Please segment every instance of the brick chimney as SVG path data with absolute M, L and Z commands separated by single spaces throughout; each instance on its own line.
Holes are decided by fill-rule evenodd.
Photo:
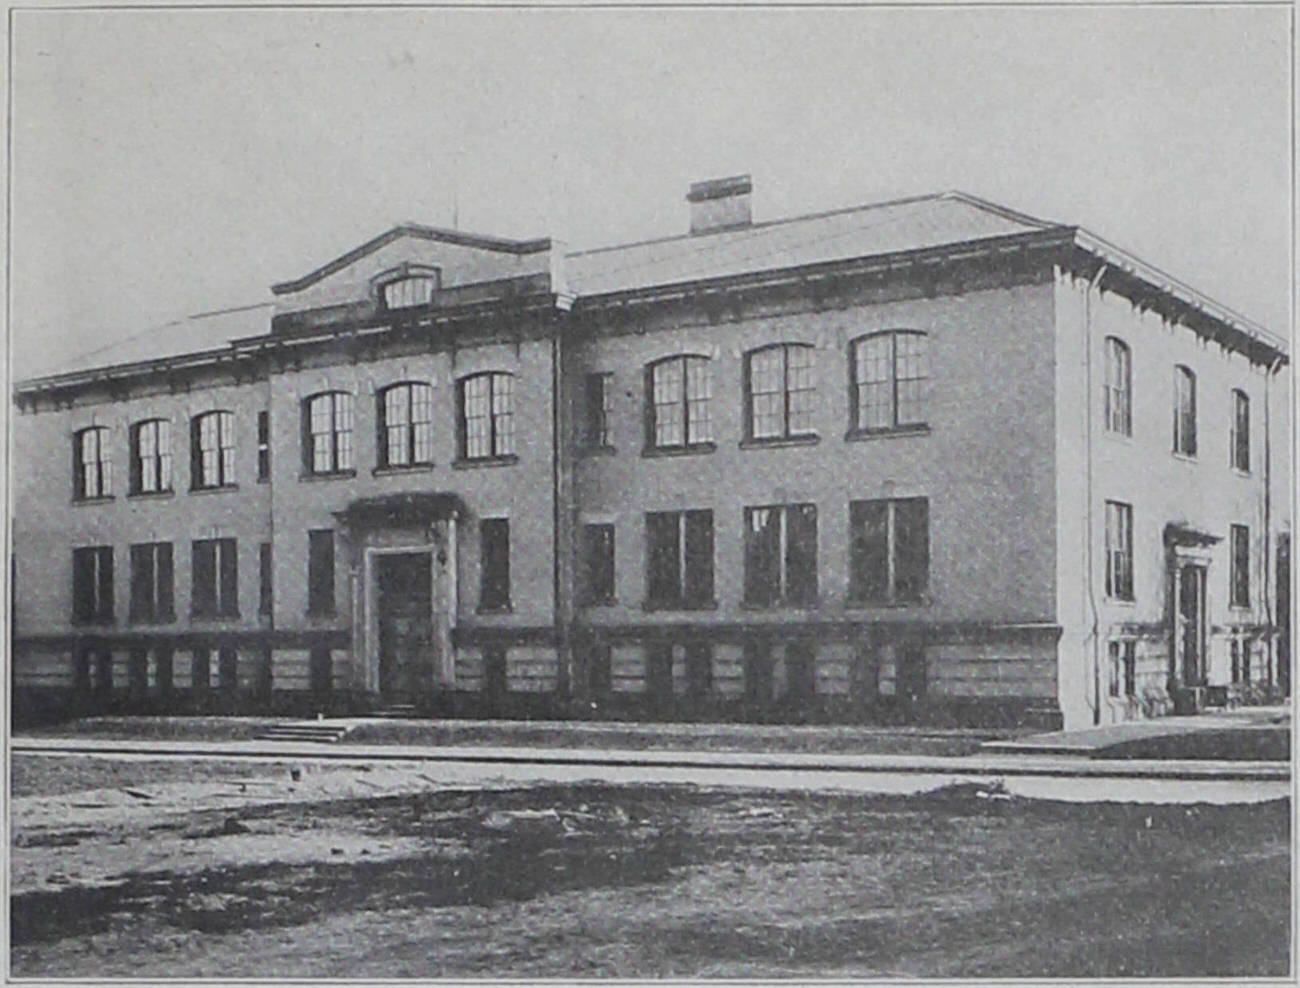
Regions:
M 698 182 L 691 185 L 686 199 L 690 205 L 690 234 L 699 234 L 746 227 L 752 224 L 751 209 L 752 180 L 749 174 Z

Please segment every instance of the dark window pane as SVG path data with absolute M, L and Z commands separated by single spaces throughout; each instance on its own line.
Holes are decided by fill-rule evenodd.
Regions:
M 896 659 L 896 676 L 897 692 L 900 697 L 913 702 L 925 694 L 927 685 L 926 656 L 923 646 L 911 644 L 898 645 L 895 651 Z
M 174 619 L 174 581 L 172 543 L 160 543 L 155 546 L 155 572 L 157 608 L 155 618 L 161 621 L 170 621 Z
M 713 512 L 708 510 L 694 510 L 685 513 L 685 529 L 684 598 L 692 604 L 704 604 L 712 601 L 714 576 L 713 561 Z
M 745 509 L 745 540 L 744 593 L 746 603 L 758 605 L 770 604 L 779 600 L 781 587 L 780 580 L 781 559 L 780 546 L 780 507 L 762 507 Z
M 855 600 L 868 601 L 885 601 L 888 594 L 888 503 L 882 500 L 852 502 L 850 506 L 851 539 L 850 558 L 850 597 Z
M 661 703 L 669 701 L 673 694 L 672 671 L 672 646 L 668 644 L 653 644 L 647 646 L 645 652 L 645 680 L 646 692 L 652 700 Z
M 507 658 L 505 649 L 500 647 L 488 647 L 483 650 L 483 669 L 482 690 L 488 697 L 500 697 L 507 693 L 509 688 L 508 679 Z
M 221 539 L 218 548 L 220 562 L 219 611 L 222 616 L 236 616 L 238 612 L 238 602 L 237 553 L 235 539 Z
M 510 608 L 510 551 L 508 519 L 485 519 L 480 522 L 481 572 L 480 599 L 479 610 L 497 610 Z
M 685 646 L 685 669 L 688 694 L 693 699 L 707 698 L 711 693 L 713 688 L 712 647 L 706 643 L 692 643 Z
M 97 551 L 98 579 L 97 620 L 102 623 L 109 623 L 113 622 L 114 604 L 114 586 L 113 551 L 111 547 L 100 547 Z
M 785 648 L 786 697 L 794 701 L 809 701 L 815 696 L 815 675 L 814 650 L 810 644 L 802 642 L 791 642 Z
M 787 600 L 798 603 L 815 603 L 817 596 L 817 515 L 815 505 L 804 504 L 785 507 L 787 533 L 786 554 Z
M 153 546 L 145 544 L 130 546 L 130 591 L 129 620 L 134 621 L 151 621 L 155 618 L 154 597 L 154 557 Z
M 765 704 L 772 699 L 773 670 L 770 643 L 758 641 L 746 641 L 743 648 L 743 661 L 744 695 L 747 702 L 753 704 Z
M 259 615 L 271 615 L 273 607 L 273 588 L 272 547 L 271 543 L 262 543 L 259 547 L 259 573 L 260 577 L 259 590 Z
M 334 530 L 309 530 L 308 591 L 308 610 L 310 614 L 327 616 L 335 613 Z
M 919 601 L 925 591 L 928 580 L 928 501 L 921 498 L 894 501 L 895 524 L 895 599 L 901 601 Z
M 676 513 L 648 513 L 646 519 L 648 572 L 647 577 L 647 595 L 649 600 L 658 603 L 677 603 L 682 597 L 680 574 L 679 526 L 681 516 Z
M 585 576 L 584 599 L 590 603 L 609 601 L 614 598 L 614 526 L 609 524 L 590 524 L 583 527 L 583 553 Z
M 212 540 L 200 540 L 192 542 L 192 612 L 197 616 L 214 616 L 216 612 L 216 543 Z

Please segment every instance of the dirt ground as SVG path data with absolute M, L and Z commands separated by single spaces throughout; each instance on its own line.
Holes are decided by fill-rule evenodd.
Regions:
M 1289 805 L 1165 806 L 1036 802 L 968 785 L 921 796 L 786 794 L 673 786 L 551 785 L 451 789 L 418 766 L 331 766 L 290 776 L 291 764 L 207 763 L 203 778 L 185 779 L 175 764 L 18 756 L 13 759 L 11 973 L 18 977 L 1005 977 L 1284 976 L 1289 954 Z

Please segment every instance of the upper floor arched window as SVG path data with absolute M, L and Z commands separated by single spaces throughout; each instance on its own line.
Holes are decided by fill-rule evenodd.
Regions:
M 341 391 L 328 391 L 311 396 L 303 401 L 303 441 L 304 469 L 308 474 L 320 475 L 350 471 L 353 467 L 353 398 L 350 393 Z
M 234 416 L 232 412 L 224 410 L 213 410 L 194 416 L 191 422 L 191 486 L 195 489 L 209 489 L 233 485 L 235 481 L 235 463 Z
M 911 330 L 889 330 L 860 337 L 853 341 L 850 348 L 851 382 L 850 396 L 852 431 L 869 432 L 921 426 L 927 423 L 929 388 L 928 338 L 923 332 Z
M 380 392 L 378 399 L 378 460 L 380 467 L 394 467 L 433 463 L 433 409 L 432 386 L 423 382 L 401 382 L 391 385 Z
M 661 359 L 649 365 L 646 370 L 647 421 L 647 446 L 656 449 L 683 449 L 712 442 L 712 376 L 710 359 L 696 355 L 680 355 Z
M 464 460 L 482 460 L 506 458 L 515 455 L 514 414 L 514 379 L 511 374 L 502 372 L 485 372 L 462 378 L 458 383 L 459 400 L 458 417 L 460 458 Z
M 1129 347 L 1116 337 L 1107 337 L 1105 343 L 1105 381 L 1103 387 L 1103 405 L 1105 426 L 1110 431 L 1126 436 L 1131 436 L 1131 355 Z
M 1173 428 L 1174 435 L 1173 452 L 1187 456 L 1196 456 L 1197 449 L 1196 376 L 1190 369 L 1178 364 L 1175 368 L 1174 379 Z
M 74 436 L 74 497 L 79 500 L 107 497 L 112 495 L 111 474 L 111 460 L 109 444 L 109 430 L 102 426 L 93 426 L 78 431 Z
M 131 473 L 130 493 L 157 493 L 171 490 L 172 484 L 171 465 L 172 459 L 170 423 L 167 419 L 150 419 L 134 423 L 130 429 Z
M 745 357 L 746 430 L 748 440 L 771 440 L 815 435 L 814 418 L 816 399 L 813 358 L 814 349 L 810 344 L 794 343 L 779 343 L 751 351 Z
M 385 309 L 394 310 L 426 305 L 433 301 L 438 286 L 436 276 L 431 273 L 420 273 L 392 279 L 379 285 L 379 294 Z

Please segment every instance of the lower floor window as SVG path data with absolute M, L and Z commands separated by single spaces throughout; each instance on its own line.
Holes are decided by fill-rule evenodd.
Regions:
M 1136 695 L 1136 644 L 1135 640 L 1112 640 L 1109 644 L 1109 694 L 1113 697 L 1131 697 Z

